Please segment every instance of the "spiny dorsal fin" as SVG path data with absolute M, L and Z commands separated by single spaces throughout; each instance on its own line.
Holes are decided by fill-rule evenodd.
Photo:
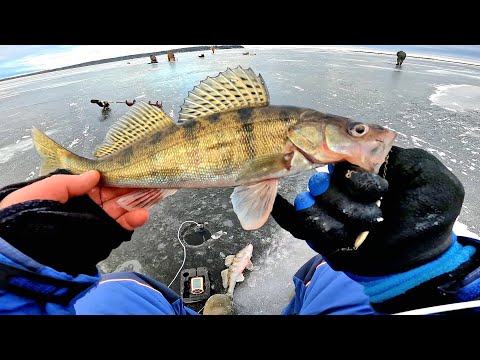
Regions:
M 244 69 L 240 66 L 232 70 L 229 68 L 215 77 L 208 77 L 204 80 L 189 93 L 182 106 L 180 111 L 178 123 L 181 123 L 202 116 L 225 111 L 250 107 L 268 106 L 270 100 L 268 90 L 261 75 L 256 75 L 252 69 Z
M 141 102 L 133 106 L 131 110 L 119 119 L 109 130 L 103 143 L 95 149 L 94 156 L 98 158 L 114 153 L 124 148 L 141 139 L 158 132 L 174 124 L 174 122 L 161 108 Z

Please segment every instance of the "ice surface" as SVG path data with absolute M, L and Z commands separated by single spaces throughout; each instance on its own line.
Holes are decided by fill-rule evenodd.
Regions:
M 429 98 L 432 103 L 445 109 L 455 112 L 463 112 L 468 110 L 479 111 L 478 115 L 480 116 L 480 86 L 464 84 L 457 85 L 453 84 L 447 85 L 437 85 L 435 91 Z
M 163 101 L 164 108 L 175 120 L 186 95 L 206 77 L 240 65 L 260 73 L 266 82 L 273 105 L 301 106 L 386 126 L 398 133 L 396 145 L 404 147 L 421 147 L 441 160 L 463 183 L 466 193 L 464 206 L 458 220 L 474 232 L 478 232 L 480 200 L 478 167 L 480 143 L 479 108 L 480 101 L 479 67 L 407 57 L 401 69 L 395 68 L 396 56 L 348 52 L 345 48 L 334 51 L 312 48 L 255 49 L 256 56 L 244 56 L 241 49 L 218 51 L 199 61 L 197 53 L 181 53 L 178 62 L 168 63 L 163 56 L 155 66 L 148 64 L 149 59 L 136 59 L 127 65 L 125 61 L 55 72 L 0 82 L 0 186 L 31 178 L 38 173 L 39 158 L 26 131 L 36 126 L 64 146 L 81 155 L 90 157 L 95 147 L 102 142 L 110 126 L 130 109 L 126 104 L 112 104 L 110 113 L 103 114 L 99 106 L 89 103 L 91 99 L 123 101 L 137 98 L 143 101 Z M 132 240 L 113 250 L 109 257 L 98 265 L 105 272 L 138 270 L 166 284 L 170 282 L 183 261 L 183 250 L 177 239 L 177 229 L 184 220 L 207 221 L 212 234 L 222 230 L 228 234 L 216 239 L 212 239 L 197 247 L 188 247 L 185 268 L 206 266 L 211 273 L 214 293 L 222 290 L 220 276 L 225 255 L 237 253 L 249 241 L 254 245 L 253 262 L 256 267 L 253 272 L 246 272 L 244 282 L 237 284 L 234 300 L 239 314 L 279 314 L 286 304 L 293 286 L 292 277 L 299 267 L 315 254 L 303 241 L 294 238 L 271 219 L 260 230 L 242 231 L 230 202 L 231 189 L 214 189 L 192 190 L 182 189 L 154 208 L 149 223 L 134 233 Z M 298 192 L 306 190 L 311 171 L 280 181 L 279 192 L 292 202 Z M 174 282 L 172 290 L 179 292 L 178 283 Z

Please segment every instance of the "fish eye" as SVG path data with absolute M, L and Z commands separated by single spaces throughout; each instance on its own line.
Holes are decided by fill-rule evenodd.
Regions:
M 369 129 L 368 125 L 361 123 L 354 123 L 352 124 L 351 124 L 348 130 L 349 134 L 355 137 L 359 137 L 363 136 L 367 133 Z

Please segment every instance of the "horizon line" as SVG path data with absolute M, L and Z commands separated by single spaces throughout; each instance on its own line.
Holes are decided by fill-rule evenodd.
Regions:
M 110 58 L 99 59 L 77 64 L 68 65 L 56 68 L 41 70 L 0 78 L 0 81 L 6 81 L 28 76 L 39 75 L 45 73 L 71 69 L 79 67 L 85 67 L 97 65 L 103 62 L 104 63 L 122 61 L 126 58 L 132 58 L 146 56 L 150 54 L 155 55 L 163 55 L 171 51 L 185 50 L 183 52 L 203 51 L 201 50 L 194 50 L 191 48 L 208 47 L 209 46 L 199 46 L 193 45 L 190 47 L 174 48 L 167 50 L 162 50 L 158 52 L 150 52 L 124 55 Z M 291 49 L 304 48 L 302 49 L 331 50 L 336 50 L 348 52 L 355 52 L 376 54 L 385 55 L 396 55 L 395 51 L 369 49 L 367 48 L 344 47 L 330 46 L 326 45 L 322 48 L 317 48 L 310 45 L 297 45 L 293 46 L 285 45 L 274 45 L 276 46 Z M 430 60 L 476 66 L 480 66 L 480 61 L 476 63 L 473 59 L 467 60 L 464 58 L 454 58 L 437 56 L 418 53 L 410 53 L 407 57 Z M 248 48 L 248 45 L 219 45 L 218 48 L 228 49 L 237 48 Z M 259 46 L 254 46 L 255 48 L 268 50 L 275 48 Z

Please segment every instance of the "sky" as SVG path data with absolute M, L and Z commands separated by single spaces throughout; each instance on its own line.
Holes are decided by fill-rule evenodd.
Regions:
M 67 66 L 91 61 L 121 56 L 154 52 L 197 45 L 17 45 L 0 45 L 0 78 Z M 269 48 L 293 48 L 297 47 L 354 49 L 395 53 L 399 50 L 404 50 L 409 55 L 414 55 L 461 60 L 480 64 L 480 45 L 341 45 L 337 46 L 311 45 L 244 45 L 244 47 L 262 49 Z

